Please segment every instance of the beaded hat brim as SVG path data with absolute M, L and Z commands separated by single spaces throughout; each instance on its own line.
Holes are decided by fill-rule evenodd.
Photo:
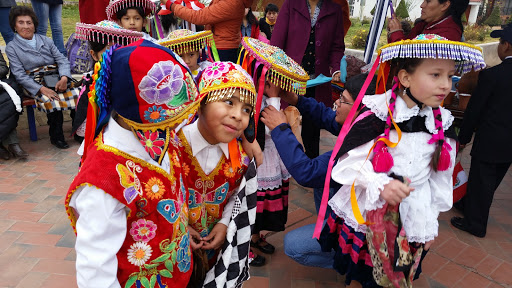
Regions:
M 96 24 L 77 23 L 75 37 L 78 39 L 95 42 L 102 41 L 104 37 L 108 37 L 112 39 L 113 42 L 127 45 L 138 40 L 142 39 L 144 33 L 116 27 L 114 26 L 118 25 L 110 21 L 102 21 Z M 112 23 L 112 25 L 106 25 L 105 26 L 106 22 Z
M 380 48 L 378 51 L 381 63 L 395 59 L 414 58 L 450 59 L 456 61 L 459 69 L 465 73 L 474 69 L 475 71 L 485 68 L 485 62 L 483 57 L 481 48 L 467 43 L 452 41 L 446 39 L 433 34 L 422 34 L 411 40 L 403 40 L 388 44 Z
M 287 91 L 301 95 L 305 95 L 307 81 L 310 77 L 303 68 L 286 54 L 282 49 L 265 43 L 256 39 L 248 37 L 244 37 L 242 40 L 242 50 L 241 48 L 239 63 L 242 63 L 243 68 L 252 66 L 248 62 L 258 61 L 268 68 L 267 77 L 272 83 Z
M 208 30 L 199 32 L 193 32 L 189 30 L 185 29 L 179 29 L 181 30 L 176 30 L 170 33 L 168 37 L 159 41 L 158 40 L 158 44 L 169 48 L 178 54 L 188 53 L 201 50 L 204 46 L 210 47 L 214 46 L 214 41 L 212 32 Z

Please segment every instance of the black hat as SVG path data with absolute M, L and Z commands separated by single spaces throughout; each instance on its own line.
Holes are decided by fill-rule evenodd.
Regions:
M 501 30 L 496 30 L 491 32 L 490 35 L 493 38 L 501 38 L 510 43 L 511 45 L 512 43 L 512 23 L 505 26 L 505 28 Z

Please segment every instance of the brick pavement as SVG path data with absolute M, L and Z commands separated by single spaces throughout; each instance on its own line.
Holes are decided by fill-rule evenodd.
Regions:
M 74 244 L 75 238 L 64 210 L 63 202 L 66 191 L 77 170 L 78 157 L 75 152 L 79 145 L 69 138 L 70 149 L 60 150 L 49 144 L 47 126 L 38 126 L 39 141 L 30 143 L 24 115 L 20 118 L 19 136 L 22 146 L 30 155 L 29 160 L 0 160 L 0 287 L 75 287 L 75 257 Z M 440 234 L 424 263 L 424 272 L 414 287 L 512 287 L 512 174 L 510 170 L 496 193 L 491 211 L 488 235 L 483 240 L 452 228 L 448 220 L 459 213 L 452 211 L 440 215 Z M 247 288 L 286 287 L 344 287 L 344 278 L 331 269 L 312 268 L 299 265 L 283 254 L 283 242 L 284 232 L 269 234 L 267 239 L 277 247 L 276 254 L 267 257 L 268 264 L 263 267 L 251 269 L 252 278 L 243 286 Z M 303 188 L 292 182 L 291 188 L 287 231 L 316 221 L 312 190 Z M 335 139 L 323 132 L 321 144 L 323 150 L 331 149 Z M 464 168 L 469 169 L 468 146 L 461 159 Z M 65 133 L 70 132 L 70 121 L 64 123 Z

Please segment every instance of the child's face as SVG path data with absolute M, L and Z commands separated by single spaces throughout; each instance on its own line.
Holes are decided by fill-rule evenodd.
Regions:
M 345 89 L 338 100 L 335 101 L 336 111 L 335 121 L 341 125 L 344 123 L 353 105 L 354 101 L 349 92 Z
M 252 106 L 239 100 L 240 95 L 238 89 L 230 99 L 216 102 L 211 102 L 201 107 L 199 111 L 198 127 L 201 134 L 209 144 L 228 143 L 240 136 L 247 127 L 252 110 Z
M 133 31 L 142 32 L 143 27 L 146 25 L 146 19 L 142 16 L 139 13 L 136 9 L 128 9 L 126 15 L 125 15 L 118 21 L 120 25 L 121 26 L 126 29 L 132 30 Z
M 184 61 L 187 65 L 190 70 L 193 71 L 197 70 L 199 67 L 198 63 L 199 53 L 198 51 L 192 51 L 194 52 L 184 53 L 179 55 Z
M 403 69 L 399 71 L 399 77 L 401 84 L 405 87 L 409 87 L 410 91 L 415 98 L 426 105 L 432 107 L 438 107 L 449 93 L 452 86 L 452 77 L 455 72 L 455 61 L 447 59 L 425 59 L 416 68 L 413 73 L 408 73 Z M 414 102 L 407 100 L 408 96 L 403 96 L 404 100 L 408 103 L 409 107 L 414 106 Z

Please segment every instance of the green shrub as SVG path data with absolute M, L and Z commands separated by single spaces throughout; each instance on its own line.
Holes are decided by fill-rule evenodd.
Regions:
M 486 36 L 488 32 L 488 28 L 486 27 L 475 24 L 473 25 L 468 25 L 464 30 L 464 37 L 465 41 L 484 41 Z
M 484 24 L 491 26 L 499 26 L 503 23 L 501 23 L 500 13 L 500 9 L 499 5 L 495 5 L 489 17 L 485 20 Z
M 362 49 L 366 47 L 366 43 L 367 35 L 368 31 L 364 29 L 360 29 L 362 30 L 357 30 L 355 34 L 352 39 L 352 48 L 361 49 Z
M 401 19 L 405 19 L 410 17 L 409 16 L 406 5 L 405 0 L 402 0 L 397 7 L 395 12 L 397 16 Z
M 375 5 L 370 12 L 372 16 L 374 16 L 376 7 Z
M 371 20 L 368 18 L 366 17 L 365 16 L 361 22 L 362 25 L 365 25 L 370 24 Z
M 512 24 L 512 15 L 510 15 L 506 23 L 507 24 Z

